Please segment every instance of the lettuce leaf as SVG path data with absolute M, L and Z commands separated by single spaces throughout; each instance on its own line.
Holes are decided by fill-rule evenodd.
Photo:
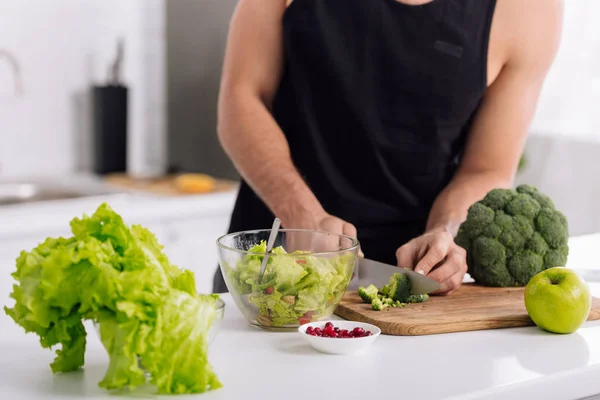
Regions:
M 193 273 L 179 268 L 169 262 L 155 236 L 148 230 L 138 225 L 128 227 L 121 217 L 106 204 L 102 204 L 93 215 L 73 219 L 70 224 L 73 236 L 66 238 L 48 238 L 30 251 L 22 251 L 16 261 L 16 270 L 11 275 L 16 281 L 10 296 L 16 301 L 12 308 L 4 307 L 6 314 L 27 331 L 37 334 L 43 349 L 61 345 L 51 366 L 53 373 L 74 371 L 83 367 L 87 335 L 82 321 L 91 320 L 97 324 L 102 342 L 109 356 L 109 366 L 99 386 L 108 390 L 128 388 L 133 389 L 149 381 L 156 385 L 159 393 L 199 393 L 222 387 L 208 359 L 208 335 L 216 311 L 215 306 L 217 295 L 201 295 L 197 293 Z
M 141 362 L 150 373 L 152 377 L 152 383 L 156 385 L 161 393 L 181 394 L 186 393 L 198 393 L 222 387 L 207 357 L 208 351 L 208 331 L 206 327 L 211 325 L 216 315 L 215 303 L 217 296 L 210 296 L 194 297 L 185 292 L 173 291 L 158 310 L 158 316 L 155 327 L 150 333 L 145 351 L 141 352 Z

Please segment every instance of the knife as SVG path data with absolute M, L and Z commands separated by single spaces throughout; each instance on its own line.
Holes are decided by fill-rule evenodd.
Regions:
M 356 287 L 361 286 L 365 287 L 372 284 L 380 288 L 389 283 L 390 277 L 395 273 L 405 274 L 408 277 L 411 284 L 411 294 L 427 294 L 440 289 L 440 284 L 436 281 L 424 275 L 418 273 L 410 269 L 403 268 L 364 258 L 359 258 L 357 278 L 352 285 Z

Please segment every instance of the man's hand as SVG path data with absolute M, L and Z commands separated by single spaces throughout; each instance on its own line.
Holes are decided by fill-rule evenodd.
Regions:
M 440 289 L 432 294 L 449 294 L 461 286 L 464 277 L 467 271 L 466 254 L 465 250 L 461 247 L 455 244 L 452 234 L 446 231 L 440 230 L 432 231 L 413 239 L 398 249 L 396 253 L 399 267 L 410 268 L 418 272 L 428 276 L 440 283 Z

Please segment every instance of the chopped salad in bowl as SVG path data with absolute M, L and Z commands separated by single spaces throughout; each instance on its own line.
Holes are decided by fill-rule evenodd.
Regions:
M 266 254 L 266 241 L 270 230 L 247 231 L 226 235 L 218 239 L 220 268 L 229 291 L 236 304 L 251 325 L 271 330 L 296 330 L 300 325 L 311 322 L 325 320 L 332 315 L 349 285 L 356 267 L 358 258 L 358 240 L 346 236 L 317 231 L 281 229 L 270 254 L 263 276 L 259 282 L 259 274 L 262 261 Z

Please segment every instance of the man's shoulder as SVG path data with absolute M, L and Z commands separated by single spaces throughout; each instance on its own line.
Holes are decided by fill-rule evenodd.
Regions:
M 533 66 L 537 64 L 539 68 L 546 68 L 552 61 L 560 42 L 564 9 L 564 0 L 497 0 L 495 20 L 498 25 L 506 64 L 527 64 Z

